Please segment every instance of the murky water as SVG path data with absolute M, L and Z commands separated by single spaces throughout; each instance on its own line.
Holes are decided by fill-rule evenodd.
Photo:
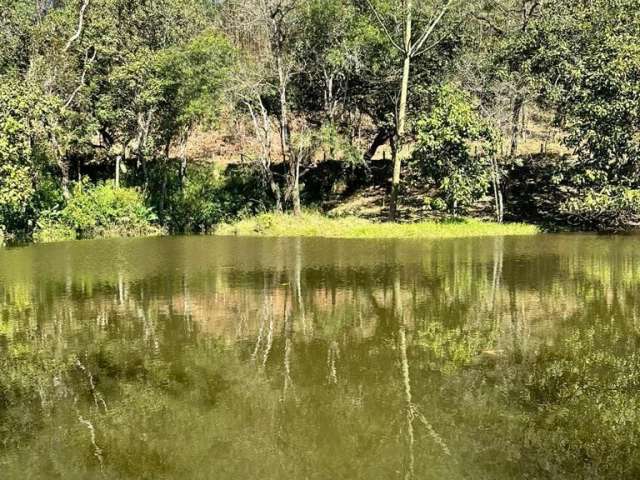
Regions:
M 0 478 L 7 479 L 453 479 L 638 478 L 640 474 L 640 317 L 640 250 L 638 237 L 543 236 L 436 241 L 388 241 L 208 238 L 204 237 L 76 242 L 0 250 Z

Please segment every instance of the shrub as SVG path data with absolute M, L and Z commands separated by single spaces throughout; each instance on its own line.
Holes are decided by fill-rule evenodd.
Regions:
M 608 187 L 600 191 L 590 190 L 580 196 L 566 201 L 561 205 L 560 210 L 566 217 L 569 224 L 579 229 L 618 232 L 640 228 L 640 190 L 621 188 Z
M 54 241 L 75 238 L 88 238 L 122 236 L 141 236 L 162 234 L 162 229 L 155 225 L 156 216 L 145 204 L 142 195 L 137 190 L 130 188 L 116 188 L 111 182 L 92 186 L 85 182 L 80 182 L 75 188 L 71 197 L 64 208 L 58 212 L 49 212 L 41 217 L 34 236 L 37 241 Z
M 0 84 L 0 225 L 8 238 L 29 234 L 35 224 L 35 219 L 46 198 L 40 192 L 49 188 L 47 184 L 49 178 L 47 170 L 51 163 L 47 145 L 52 125 L 56 123 L 60 103 L 52 96 L 46 94 L 36 85 L 3 78 Z
M 185 233 L 197 231 L 202 232 L 209 231 L 212 226 L 222 221 L 226 215 L 224 194 L 225 180 L 216 169 L 192 169 L 185 180 L 181 190 L 177 188 L 170 197 L 168 216 L 164 219 L 172 231 Z
M 490 173 L 486 156 L 495 154 L 495 135 L 473 106 L 471 97 L 453 85 L 446 85 L 431 91 L 431 104 L 427 112 L 419 117 L 416 125 L 417 131 L 417 146 L 412 163 L 423 175 L 432 179 L 438 184 L 441 194 L 453 214 L 463 213 L 477 200 L 485 194 L 489 186 Z M 476 145 L 479 155 L 474 155 L 471 151 L 471 145 Z
M 33 235 L 33 240 L 38 243 L 48 243 L 72 240 L 77 239 L 77 234 L 74 229 L 61 221 L 60 215 L 52 212 L 47 212 L 38 220 L 36 229 Z
M 257 172 L 249 166 L 238 165 L 222 170 L 207 166 L 198 166 L 190 169 L 181 189 L 177 181 L 172 184 L 162 221 L 173 232 L 185 233 L 198 232 L 211 232 L 216 225 L 233 220 L 241 216 L 251 215 L 268 210 L 270 203 L 268 189 Z

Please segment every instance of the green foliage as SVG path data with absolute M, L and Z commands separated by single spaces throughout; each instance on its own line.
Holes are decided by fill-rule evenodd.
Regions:
M 9 229 L 14 230 L 15 226 L 20 225 L 28 210 L 34 196 L 34 188 L 28 167 L 18 166 L 7 163 L 8 164 L 0 164 L 0 229 L 4 230 Z
M 551 5 L 532 31 L 527 47 L 531 59 L 532 71 L 546 80 L 544 91 L 547 102 L 556 107 L 558 120 L 569 132 L 566 141 L 569 146 L 577 151 L 585 167 L 598 169 L 604 173 L 608 181 L 631 185 L 637 182 L 638 156 L 640 152 L 638 137 L 640 130 L 640 108 L 638 102 L 640 94 L 640 15 L 636 0 L 580 2 L 575 0 L 562 0 Z
M 156 216 L 145 204 L 142 195 L 137 190 L 130 188 L 117 188 L 111 183 L 100 184 L 93 186 L 85 182 L 80 182 L 76 186 L 71 197 L 64 208 L 58 212 L 50 212 L 39 221 L 37 230 L 34 237 L 37 241 L 55 241 L 72 238 L 89 238 L 119 236 L 133 236 L 156 235 L 162 233 L 162 229 L 155 225 Z
M 159 133 L 165 142 L 172 142 L 180 133 L 184 137 L 196 122 L 211 123 L 220 110 L 222 89 L 226 80 L 233 61 L 232 50 L 226 40 L 216 33 L 205 32 L 185 44 L 161 51 L 157 56 L 156 74 L 160 95 L 158 99 L 157 110 L 160 116 L 159 125 Z
M 428 196 L 424 198 L 425 207 L 438 212 L 445 212 L 448 208 L 447 203 L 443 199 L 438 197 L 435 198 Z
M 489 171 L 485 157 L 495 154 L 495 141 L 493 131 L 481 118 L 472 105 L 470 96 L 453 85 L 449 84 L 431 91 L 432 101 L 427 112 L 421 115 L 416 122 L 417 146 L 412 162 L 427 176 L 433 178 L 437 184 L 452 213 L 464 211 L 486 192 L 489 184 Z M 480 155 L 475 155 L 471 152 L 474 147 L 479 151 Z
M 172 224 L 174 230 L 184 232 L 194 231 L 205 232 L 209 231 L 211 227 L 223 221 L 228 215 L 224 189 L 225 181 L 220 172 L 214 169 L 199 169 L 191 172 L 186 180 L 182 190 L 175 195 L 172 213 Z
M 178 233 L 198 232 L 203 233 L 209 232 L 218 224 L 234 220 L 240 216 L 250 215 L 265 211 L 271 207 L 271 200 L 268 191 L 263 184 L 261 175 L 252 168 L 235 166 L 224 170 L 208 165 L 190 167 L 189 173 L 181 186 L 177 172 L 172 172 L 172 177 L 168 177 L 167 184 L 170 188 L 166 195 L 166 202 L 162 205 L 162 198 L 158 195 L 152 195 L 150 202 L 160 214 L 163 223 L 171 232 Z M 166 168 L 161 168 L 160 178 L 156 177 L 153 184 L 164 181 L 162 175 L 166 174 Z M 154 191 L 162 190 L 154 187 Z
M 139 187 L 171 231 L 207 230 L 240 214 L 258 212 L 271 206 L 256 184 L 271 185 L 272 175 L 264 169 L 281 156 L 310 165 L 322 154 L 352 165 L 361 162 L 363 152 L 391 141 L 396 126 L 405 3 L 398 0 L 311 0 L 307 2 L 167 0 L 132 2 L 124 0 L 92 0 L 84 10 L 79 35 L 79 1 L 1 0 L 0 39 L 0 224 L 8 236 L 29 236 L 37 223 L 54 225 L 58 220 L 42 213 L 66 210 L 65 196 L 76 178 L 86 175 L 96 184 L 113 178 L 115 158 L 126 158 L 126 185 Z M 569 204 L 565 192 L 603 191 L 613 185 L 637 190 L 640 153 L 640 16 L 636 0 L 529 2 L 524 10 L 518 0 L 491 2 L 452 2 L 423 48 L 413 53 L 406 122 L 413 130 L 402 140 L 401 155 L 415 149 L 409 174 L 414 185 L 435 183 L 440 198 L 427 206 L 440 211 L 440 199 L 454 215 L 472 212 L 489 189 L 491 174 L 502 180 L 504 172 L 490 172 L 488 159 L 497 155 L 498 132 L 517 140 L 525 112 L 541 111 L 549 129 L 552 117 L 576 163 L 571 178 L 540 186 L 535 195 L 561 184 L 563 201 L 554 202 L 553 217 L 581 228 L 621 229 L 623 221 L 636 222 L 628 212 L 613 220 L 614 211 L 630 211 L 624 204 L 605 207 L 606 217 L 581 218 L 592 207 Z M 263 171 L 243 170 L 247 177 L 217 177 L 192 170 L 187 146 L 190 133 L 198 124 L 212 128 L 239 104 L 254 106 L 256 143 L 241 153 L 250 158 L 259 149 Z M 413 2 L 414 42 L 425 32 L 442 7 L 441 1 Z M 288 112 L 288 152 L 278 152 L 278 132 L 283 106 Z M 525 210 L 513 205 L 514 195 L 505 195 L 507 213 Z M 284 203 L 288 202 L 285 182 L 277 175 Z M 245 138 L 239 129 L 233 142 L 245 148 Z M 172 157 L 181 157 L 181 171 L 176 173 Z M 586 193 L 585 202 L 607 203 Z
M 561 205 L 560 210 L 567 218 L 567 222 L 574 227 L 587 230 L 622 231 L 640 226 L 640 190 L 635 190 L 618 187 L 608 187 L 600 191 L 588 190 L 580 196 L 568 200 Z
M 329 154 L 329 158 L 334 159 L 339 159 L 351 166 L 361 163 L 363 158 L 362 153 L 346 136 L 339 132 L 334 124 L 326 123 L 320 128 L 320 144 L 324 152 Z
M 432 221 L 409 224 L 387 223 L 377 223 L 355 217 L 330 218 L 316 212 L 308 211 L 297 217 L 286 214 L 267 213 L 221 225 L 216 230 L 216 235 L 284 237 L 362 238 L 417 238 L 428 239 L 523 235 L 534 235 L 540 232 L 534 225 L 518 224 L 501 224 L 470 219 L 458 219 L 453 222 L 438 222 Z
M 52 198 L 48 195 L 51 187 L 49 174 L 44 171 L 50 162 L 49 157 L 53 155 L 46 143 L 47 136 L 57 134 L 56 121 L 59 111 L 59 107 L 55 98 L 45 94 L 35 85 L 26 85 L 7 78 L 0 85 L 0 227 L 12 234 L 25 233 L 31 229 L 40 210 L 49 206 L 46 202 Z

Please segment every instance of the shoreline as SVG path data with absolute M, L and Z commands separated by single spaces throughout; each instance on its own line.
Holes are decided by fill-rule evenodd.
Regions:
M 536 225 L 524 223 L 500 223 L 474 218 L 464 217 L 442 220 L 428 220 L 412 223 L 378 222 L 353 216 L 341 217 L 331 217 L 319 213 L 307 211 L 298 216 L 288 213 L 265 213 L 226 223 L 221 223 L 211 232 L 203 235 L 221 236 L 278 238 L 293 237 L 347 239 L 437 239 L 500 236 L 530 236 L 544 233 L 543 229 Z M 19 240 L 0 236 L 0 247 L 38 245 L 77 240 L 89 240 L 119 238 L 149 238 L 171 236 L 176 234 L 164 234 L 159 230 L 147 233 L 118 232 L 110 230 L 104 234 L 82 238 L 59 237 L 55 235 L 43 235 L 34 238 Z
M 346 217 L 334 218 L 315 213 L 306 212 L 297 217 L 290 214 L 268 213 L 221 225 L 215 230 L 214 235 L 219 236 L 262 237 L 303 237 L 361 239 L 428 239 L 496 236 L 527 236 L 541 234 L 542 230 L 535 225 L 520 223 L 508 223 L 504 224 L 468 218 L 463 218 L 439 222 L 435 221 L 426 221 L 415 223 L 378 223 L 355 217 Z

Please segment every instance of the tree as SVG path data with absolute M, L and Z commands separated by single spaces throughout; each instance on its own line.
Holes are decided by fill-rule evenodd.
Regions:
M 291 131 L 291 103 L 289 93 L 292 76 L 300 72 L 301 68 L 297 51 L 301 45 L 300 40 L 302 33 L 300 17 L 305 2 L 298 0 L 238 0 L 227 3 L 227 18 L 232 20 L 227 28 L 237 37 L 237 43 L 250 43 L 255 56 L 262 57 L 276 92 L 277 115 L 279 120 L 279 136 L 282 159 L 288 168 L 286 197 L 290 199 L 295 216 L 301 214 L 300 189 L 300 170 L 302 158 L 293 154 L 290 143 Z M 249 36 L 246 28 L 251 29 Z
M 631 186 L 639 184 L 637 174 L 640 158 L 640 143 L 637 138 L 640 131 L 640 49 L 638 42 L 640 35 L 640 13 L 634 0 L 598 0 L 586 3 L 573 0 L 562 0 L 549 8 L 532 33 L 527 49 L 532 52 L 533 69 L 546 80 L 542 90 L 547 100 L 556 110 L 558 123 L 568 131 L 566 142 L 575 152 L 589 177 L 600 181 Z
M 38 199 L 47 193 L 47 178 L 46 169 L 49 165 L 49 158 L 52 154 L 49 139 L 55 132 L 57 119 L 60 113 L 60 106 L 56 98 L 45 94 L 32 84 L 24 85 L 12 80 L 0 84 L 0 229 L 14 234 L 27 232 L 33 226 L 40 207 Z
M 432 41 L 436 29 L 449 9 L 455 2 L 455 0 L 444 0 L 436 5 L 432 5 L 433 18 L 427 23 L 416 40 L 413 35 L 414 17 L 414 6 L 412 0 L 403 0 L 402 16 L 404 21 L 402 42 L 398 42 L 387 27 L 384 20 L 378 10 L 371 2 L 367 0 L 382 29 L 396 50 L 401 53 L 403 59 L 402 74 L 399 92 L 399 102 L 397 107 L 395 137 L 392 150 L 393 160 L 393 174 L 389 214 L 390 220 L 395 220 L 396 216 L 402 165 L 401 150 L 404 139 L 407 117 L 407 102 L 411 77 L 411 63 L 413 59 L 421 55 L 426 51 L 436 46 L 441 40 Z

